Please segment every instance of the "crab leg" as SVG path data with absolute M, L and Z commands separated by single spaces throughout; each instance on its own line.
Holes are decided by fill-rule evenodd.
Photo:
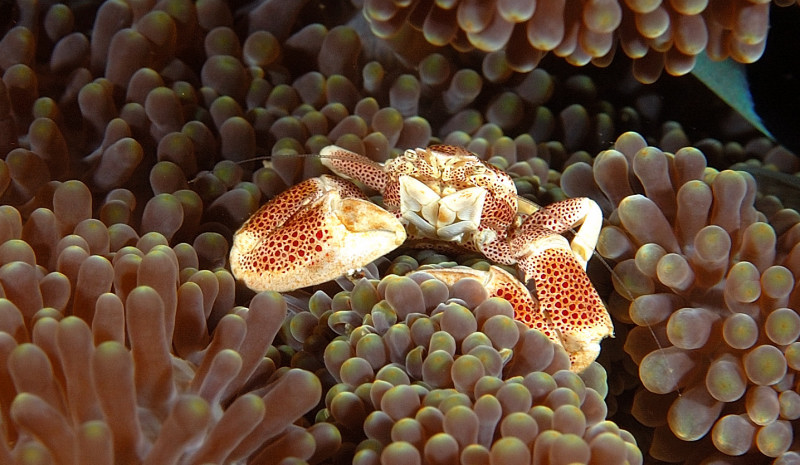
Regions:
M 405 241 L 406 235 L 404 228 L 394 215 L 367 200 L 363 193 L 351 182 L 331 176 L 323 176 L 307 180 L 279 194 L 250 217 L 234 235 L 230 255 L 231 272 L 253 290 L 288 291 L 332 280 L 349 270 L 359 268 L 396 248 Z
M 362 155 L 350 151 L 334 145 L 330 145 L 325 147 L 320 151 L 320 155 L 322 164 L 338 175 L 348 179 L 356 179 L 373 189 L 380 192 L 384 192 L 388 178 L 384 170 L 382 165 Z
M 579 226 L 579 228 L 570 244 L 570 247 L 581 266 L 585 271 L 588 261 L 592 257 L 603 222 L 602 209 L 592 200 L 585 197 L 580 197 L 559 201 L 535 211 L 525 220 L 516 233 L 517 237 L 525 238 L 528 234 L 528 230 L 543 227 L 557 234 L 561 234 Z

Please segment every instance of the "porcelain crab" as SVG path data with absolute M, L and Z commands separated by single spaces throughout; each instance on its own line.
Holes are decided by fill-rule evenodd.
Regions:
M 461 148 L 441 145 L 407 150 L 401 155 L 382 164 L 336 146 L 325 147 L 320 153 L 322 163 L 338 176 L 324 175 L 301 182 L 273 198 L 250 217 L 235 234 L 229 260 L 234 276 L 253 290 L 287 291 L 332 280 L 394 250 L 407 240 L 448 245 L 478 252 L 495 262 L 519 267 L 526 282 L 533 281 L 537 299 L 533 298 L 527 287 L 505 270 L 493 265 L 487 273 L 465 268 L 426 270 L 449 285 L 465 276 L 481 279 L 491 294 L 506 298 L 515 307 L 515 318 L 540 331 L 568 351 L 574 371 L 581 371 L 598 356 L 600 340 L 614 332 L 610 317 L 584 270 L 593 253 L 602 224 L 602 210 L 589 198 L 567 199 L 542 208 L 520 201 L 512 177 Z M 382 194 L 385 209 L 370 201 L 352 179 Z M 579 228 L 570 242 L 561 234 L 573 228 Z

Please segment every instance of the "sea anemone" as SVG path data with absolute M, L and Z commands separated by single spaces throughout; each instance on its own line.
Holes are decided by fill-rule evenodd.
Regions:
M 610 223 L 601 232 L 597 252 L 614 262 L 615 293 L 608 297 L 617 320 L 637 325 L 628 333 L 624 348 L 636 364 L 642 385 L 633 398 L 632 413 L 640 422 L 656 429 L 649 453 L 659 459 L 672 462 L 708 455 L 709 446 L 728 456 L 747 456 L 751 459 L 792 457 L 793 421 L 797 419 L 797 393 L 794 386 L 795 368 L 791 361 L 800 331 L 795 289 L 798 269 L 792 263 L 798 244 L 791 235 L 777 231 L 770 223 L 780 217 L 776 211 L 767 218 L 755 208 L 756 182 L 747 172 L 708 169 L 703 153 L 693 147 L 684 147 L 671 154 L 648 145 L 638 133 L 621 134 L 612 148 L 597 155 L 590 170 L 575 164 L 566 169 L 560 182 L 568 195 L 591 192 L 606 206 Z M 678 447 L 680 443 L 702 442 L 703 447 Z
M 599 0 L 576 3 L 563 0 L 539 3 L 520 1 L 481 2 L 465 1 L 436 2 L 431 4 L 416 1 L 366 0 L 363 11 L 373 33 L 379 37 L 392 41 L 400 53 L 411 55 L 415 52 L 404 48 L 416 41 L 423 40 L 434 46 L 450 45 L 460 51 L 476 49 L 487 53 L 484 64 L 497 60 L 516 72 L 530 72 L 549 51 L 577 67 L 592 63 L 599 66 L 607 66 L 615 56 L 618 45 L 633 62 L 633 74 L 643 82 L 654 82 L 664 70 L 673 75 L 682 75 L 692 71 L 697 54 L 706 53 L 716 61 L 730 57 L 739 62 L 749 63 L 759 59 L 765 47 L 769 22 L 769 2 L 744 0 L 725 5 L 704 0 L 671 2 Z
M 793 376 L 798 367 L 796 292 L 800 216 L 743 173 L 724 170 L 739 161 L 759 179 L 799 169 L 796 156 L 755 133 L 715 99 L 688 114 L 674 111 L 692 95 L 707 96 L 695 84 L 657 76 L 689 72 L 698 53 L 749 62 L 764 48 L 769 2 L 557 2 L 517 5 L 512 2 L 240 2 L 169 0 L 146 2 L 113 1 L 76 3 L 22 2 L 0 4 L 0 247 L 0 463 L 326 463 L 351 459 L 364 463 L 461 459 L 462 463 L 683 460 L 693 439 L 692 459 L 796 460 L 792 434 L 799 413 Z M 301 180 L 325 172 L 315 152 L 332 142 L 381 162 L 408 148 L 440 143 L 460 145 L 511 174 L 521 196 L 544 203 L 571 195 L 587 195 L 600 203 L 608 218 L 597 251 L 614 266 L 612 274 L 593 261 L 589 271 L 617 322 L 617 339 L 606 341 L 601 359 L 579 377 L 565 370 L 566 355 L 540 334 L 511 320 L 506 301 L 485 296 L 472 280 L 451 288 L 425 274 L 424 265 L 450 260 L 485 268 L 479 258 L 394 253 L 394 261 L 364 280 L 284 295 L 251 292 L 235 281 L 226 264 L 233 232 L 266 200 Z M 564 64 L 608 66 L 601 71 Z
M 422 463 L 520 460 L 524 463 L 561 463 L 599 461 L 606 463 L 641 463 L 641 455 L 630 434 L 605 418 L 605 371 L 595 362 L 580 376 L 570 371 L 566 352 L 541 333 L 513 320 L 513 307 L 502 298 L 489 298 L 483 286 L 475 279 L 463 279 L 451 288 L 422 270 L 403 277 L 391 274 L 380 280 L 361 279 L 349 290 L 330 297 L 318 291 L 307 304 L 311 311 L 297 312 L 288 322 L 289 343 L 293 348 L 292 363 L 312 371 L 327 373 L 331 384 L 325 397 L 325 407 L 317 412 L 317 420 L 335 424 L 354 453 L 352 463 Z M 400 256 L 389 269 L 415 261 L 410 257 Z

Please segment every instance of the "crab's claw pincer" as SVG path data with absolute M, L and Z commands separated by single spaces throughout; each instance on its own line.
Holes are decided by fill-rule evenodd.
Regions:
M 400 221 L 392 214 L 365 199 L 362 193 L 349 181 L 324 176 L 305 181 L 280 194 L 257 211 L 234 235 L 230 256 L 231 271 L 236 278 L 255 291 L 271 290 L 280 292 L 292 290 L 333 280 L 350 270 L 360 268 L 377 258 L 395 249 L 405 241 L 406 233 Z
M 547 315 L 541 312 L 536 298 L 532 296 L 528 288 L 521 283 L 518 279 L 502 268 L 492 265 L 485 271 L 461 266 L 449 268 L 429 268 L 424 271 L 451 286 L 461 279 L 468 278 L 478 279 L 491 297 L 502 297 L 513 306 L 515 319 L 522 322 L 527 326 L 540 331 L 556 344 L 562 345 L 560 335 Z
M 521 260 L 518 264 L 528 278 L 532 278 L 535 283 L 540 312 L 548 316 L 559 331 L 562 343 L 570 357 L 573 371 L 580 372 L 595 360 L 600 351 L 600 343 L 603 338 L 613 335 L 613 325 L 609 315 L 600 297 L 583 269 L 582 264 L 574 255 L 564 239 L 564 246 L 544 249 Z M 564 236 L 554 236 L 560 238 Z
M 487 272 L 466 267 L 426 269 L 429 274 L 451 286 L 460 279 L 471 278 L 479 280 L 491 296 L 502 297 L 514 307 L 515 319 L 545 334 L 553 343 L 563 346 L 569 356 L 572 371 L 580 373 L 596 359 L 600 350 L 600 341 L 605 337 L 613 335 L 613 326 L 604 306 L 579 263 L 568 249 L 549 249 L 536 256 L 525 260 L 520 263 L 530 271 L 538 271 L 536 297 L 517 279 L 502 268 L 491 266 Z

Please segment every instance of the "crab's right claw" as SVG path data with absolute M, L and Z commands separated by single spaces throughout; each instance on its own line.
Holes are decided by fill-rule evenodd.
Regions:
M 305 181 L 278 195 L 252 215 L 234 235 L 230 255 L 231 270 L 234 276 L 255 291 L 270 290 L 282 292 L 330 281 L 353 269 L 361 268 L 377 258 L 395 249 L 405 241 L 406 232 L 396 216 L 369 202 L 357 188 L 347 181 L 327 176 Z

